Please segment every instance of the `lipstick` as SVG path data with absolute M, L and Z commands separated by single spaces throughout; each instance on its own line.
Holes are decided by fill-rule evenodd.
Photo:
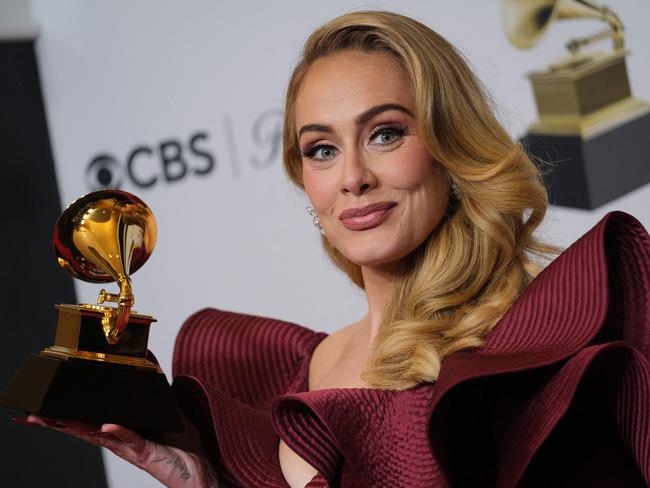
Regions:
M 396 204 L 395 202 L 379 202 L 360 208 L 351 208 L 345 210 L 338 216 L 342 223 L 347 229 L 360 231 L 374 228 L 381 224 L 388 216 L 391 210 Z

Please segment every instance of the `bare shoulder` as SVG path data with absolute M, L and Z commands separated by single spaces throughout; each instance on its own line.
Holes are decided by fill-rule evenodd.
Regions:
M 322 341 L 317 346 L 314 350 L 311 358 L 309 370 L 309 380 L 310 390 L 312 385 L 318 384 L 323 377 L 327 374 L 339 358 L 350 338 L 359 327 L 359 322 L 344 327 L 329 335 Z

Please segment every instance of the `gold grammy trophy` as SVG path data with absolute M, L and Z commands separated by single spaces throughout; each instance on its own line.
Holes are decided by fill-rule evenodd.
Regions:
M 555 20 L 585 18 L 602 20 L 608 25 L 607 29 L 588 36 L 573 39 L 566 43 L 568 53 L 547 66 L 528 75 L 532 83 L 539 119 L 531 125 L 522 141 L 529 151 L 541 160 L 557 163 L 550 173 L 545 175 L 553 203 L 577 208 L 594 208 L 622 195 L 650 181 L 650 169 L 646 157 L 650 148 L 647 135 L 650 130 L 650 106 L 645 101 L 632 97 L 627 72 L 624 27 L 618 16 L 608 7 L 591 0 L 502 0 L 503 24 L 509 39 L 516 47 L 525 49 L 534 46 Z M 612 48 L 603 50 L 584 50 L 599 41 L 611 40 Z
M 102 289 L 96 304 L 57 304 L 58 320 L 54 345 L 43 350 L 37 355 L 30 355 L 0 397 L 0 403 L 28 412 L 59 419 L 75 419 L 98 423 L 116 423 L 144 432 L 170 432 L 183 430 L 178 410 L 165 376 L 147 349 L 148 333 L 154 317 L 137 313 L 132 308 L 135 302 L 130 275 L 139 269 L 149 258 L 156 243 L 157 229 L 153 214 L 146 204 L 132 194 L 116 190 L 100 190 L 84 196 L 74 202 L 63 212 L 56 225 L 53 239 L 59 265 L 76 278 L 91 282 L 117 282 L 119 294 L 109 293 Z M 108 306 L 106 302 L 115 302 L 117 307 Z

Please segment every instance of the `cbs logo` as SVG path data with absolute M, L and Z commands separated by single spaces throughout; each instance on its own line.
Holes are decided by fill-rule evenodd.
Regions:
M 210 174 L 216 167 L 216 157 L 204 147 L 209 135 L 205 132 L 195 132 L 185 141 L 174 139 L 161 140 L 157 145 L 139 145 L 131 149 L 127 154 L 123 163 L 111 154 L 103 153 L 96 155 L 87 166 L 85 174 L 85 182 L 90 191 L 105 188 L 120 188 L 126 180 L 135 186 L 141 188 L 149 188 L 161 182 L 171 183 L 179 181 L 191 176 L 201 177 Z

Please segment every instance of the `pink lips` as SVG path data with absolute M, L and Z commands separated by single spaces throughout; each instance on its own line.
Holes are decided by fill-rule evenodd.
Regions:
M 353 208 L 345 210 L 338 216 L 344 226 L 351 230 L 365 230 L 373 228 L 381 224 L 388 215 L 390 211 L 396 204 L 395 202 L 380 202 L 360 208 Z

